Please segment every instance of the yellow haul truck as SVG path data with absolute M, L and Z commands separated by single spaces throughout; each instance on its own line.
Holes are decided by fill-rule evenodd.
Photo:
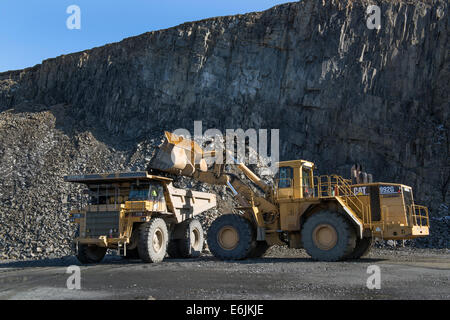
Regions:
M 81 263 L 96 263 L 101 261 L 106 253 L 107 249 L 114 249 L 127 258 L 139 258 L 146 262 L 161 262 L 167 253 L 172 257 L 198 257 L 202 252 L 204 241 L 203 229 L 200 223 L 194 216 L 216 206 L 216 198 L 214 194 L 174 188 L 172 184 L 172 179 L 143 172 L 99 174 L 68 176 L 64 177 L 66 182 L 79 183 L 86 185 L 87 205 L 80 204 L 80 209 L 70 211 L 70 221 L 79 225 L 75 242 L 77 249 L 77 257 Z
M 313 259 L 327 261 L 334 261 L 359 258 L 368 252 L 374 238 L 399 240 L 423 237 L 429 234 L 428 208 L 414 204 L 411 187 L 402 184 L 373 182 L 370 176 L 353 167 L 352 181 L 337 175 L 314 176 L 314 163 L 302 160 L 280 162 L 278 173 L 273 186 L 266 184 L 242 163 L 235 160 L 235 166 L 263 192 L 258 194 L 236 175 L 225 172 L 225 165 L 216 163 L 210 167 L 206 166 L 205 156 L 215 156 L 215 151 L 204 152 L 196 142 L 165 132 L 165 139 L 151 165 L 154 169 L 177 175 L 189 176 L 201 182 L 228 186 L 241 205 L 235 209 L 240 214 L 226 214 L 219 217 L 213 222 L 207 234 L 208 247 L 214 255 L 221 259 L 242 259 L 262 256 L 271 245 L 287 245 L 292 248 L 304 248 Z

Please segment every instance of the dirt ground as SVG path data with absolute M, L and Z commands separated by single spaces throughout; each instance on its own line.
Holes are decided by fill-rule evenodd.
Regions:
M 168 259 L 158 264 L 144 264 L 138 260 L 130 261 L 114 256 L 107 256 L 101 264 L 80 267 L 81 273 L 81 290 L 68 290 L 66 283 L 70 274 L 66 273 L 68 265 L 80 265 L 75 257 L 28 261 L 0 261 L 0 299 L 143 299 L 147 300 L 176 299 L 206 300 L 213 299 L 396 299 L 450 299 L 450 250 L 412 249 L 405 248 L 391 249 L 373 249 L 368 256 L 360 260 L 341 262 L 317 262 L 310 259 L 303 250 L 291 250 L 280 247 L 271 248 L 265 258 L 228 262 L 220 261 L 209 255 L 205 255 L 198 259 Z M 368 289 L 366 283 L 371 274 L 366 272 L 371 264 L 379 267 L 381 276 L 380 289 Z

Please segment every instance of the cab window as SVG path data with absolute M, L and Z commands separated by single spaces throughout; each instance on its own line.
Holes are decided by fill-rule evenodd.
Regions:
M 311 170 L 309 169 L 303 168 L 302 171 L 302 185 L 305 187 L 311 187 Z
M 161 200 L 163 196 L 163 189 L 161 185 L 156 183 L 149 183 L 151 184 L 145 183 L 147 184 L 133 185 L 132 185 L 130 190 L 129 193 L 129 201 L 148 201 L 146 200 L 155 201 L 161 201 Z
M 281 188 L 287 188 L 292 186 L 293 170 L 293 168 L 291 167 L 283 167 L 279 168 L 279 176 L 278 187 Z
M 308 168 L 302 168 L 302 178 L 303 196 L 306 197 L 313 197 L 314 190 L 313 190 L 311 182 L 312 170 Z
M 162 185 L 158 184 L 153 184 L 151 185 L 150 186 L 150 199 L 154 201 L 161 201 L 163 197 L 163 189 Z
M 143 201 L 148 200 L 149 196 L 149 191 L 148 186 L 145 188 L 141 188 L 131 189 L 129 193 L 129 200 L 132 201 Z

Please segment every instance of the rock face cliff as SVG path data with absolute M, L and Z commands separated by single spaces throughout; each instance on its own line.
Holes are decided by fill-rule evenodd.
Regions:
M 39 66 L 0 74 L 0 257 L 30 257 L 36 255 L 67 254 L 72 230 L 68 227 L 65 206 L 79 190 L 62 182 L 62 176 L 71 173 L 145 168 L 163 131 L 184 128 L 193 130 L 193 120 L 203 120 L 203 129 L 280 128 L 280 155 L 283 160 L 302 158 L 316 162 L 321 174 L 337 173 L 348 177 L 352 163 L 361 162 L 376 180 L 404 183 L 413 187 L 416 201 L 430 206 L 434 217 L 447 214 L 450 196 L 449 117 L 450 62 L 448 1 L 425 1 L 305 0 L 278 6 L 263 12 L 215 18 L 186 23 L 170 29 L 151 32 L 100 47 L 43 61 Z M 366 27 L 366 7 L 376 3 L 381 9 L 381 28 L 371 30 Z M 434 246 L 448 247 L 448 228 L 445 239 L 439 236 L 425 242 Z

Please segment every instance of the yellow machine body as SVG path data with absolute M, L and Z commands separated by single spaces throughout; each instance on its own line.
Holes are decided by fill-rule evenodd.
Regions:
M 382 182 L 352 185 L 351 181 L 335 175 L 314 176 L 314 163 L 302 160 L 291 161 L 279 162 L 279 176 L 275 181 L 274 197 L 279 207 L 279 229 L 293 232 L 301 230 L 301 224 L 304 219 L 318 211 L 329 209 L 335 211 L 339 211 L 348 216 L 357 229 L 359 237 L 368 236 L 377 237 L 385 239 L 410 239 L 429 235 L 429 225 L 428 208 L 414 204 L 412 191 L 411 187 L 400 184 Z
M 409 186 L 392 183 L 376 183 L 354 184 L 349 180 L 337 175 L 314 176 L 314 163 L 304 160 L 280 161 L 278 175 L 273 186 L 266 184 L 242 163 L 236 162 L 236 167 L 244 173 L 246 177 L 264 192 L 264 197 L 255 192 L 240 179 L 224 172 L 224 164 L 216 164 L 208 169 L 198 160 L 206 156 L 201 147 L 186 139 L 165 131 L 166 139 L 154 160 L 153 164 L 155 169 L 191 177 L 198 181 L 210 184 L 228 185 L 240 204 L 237 208 L 256 226 L 258 241 L 266 241 L 269 245 L 289 243 L 291 247 L 301 247 L 300 234 L 303 222 L 316 213 L 325 210 L 340 212 L 348 218 L 354 226 L 359 238 L 376 237 L 384 239 L 410 239 L 429 235 L 428 208 L 414 204 L 412 190 Z M 284 242 L 279 237 L 282 232 L 287 233 L 289 240 Z
M 70 221 L 79 225 L 79 233 L 74 242 L 82 244 L 90 244 L 115 249 L 122 247 L 135 248 L 137 239 L 133 239 L 133 232 L 139 224 L 149 222 L 152 217 L 163 217 L 168 224 L 178 224 L 216 206 L 216 198 L 214 194 L 175 188 L 172 184 L 172 179 L 155 175 L 151 175 L 146 172 L 130 172 L 128 173 L 120 173 L 98 174 L 64 177 L 67 182 L 81 183 L 86 185 L 88 198 L 85 204 L 79 202 L 79 209 L 70 210 Z

